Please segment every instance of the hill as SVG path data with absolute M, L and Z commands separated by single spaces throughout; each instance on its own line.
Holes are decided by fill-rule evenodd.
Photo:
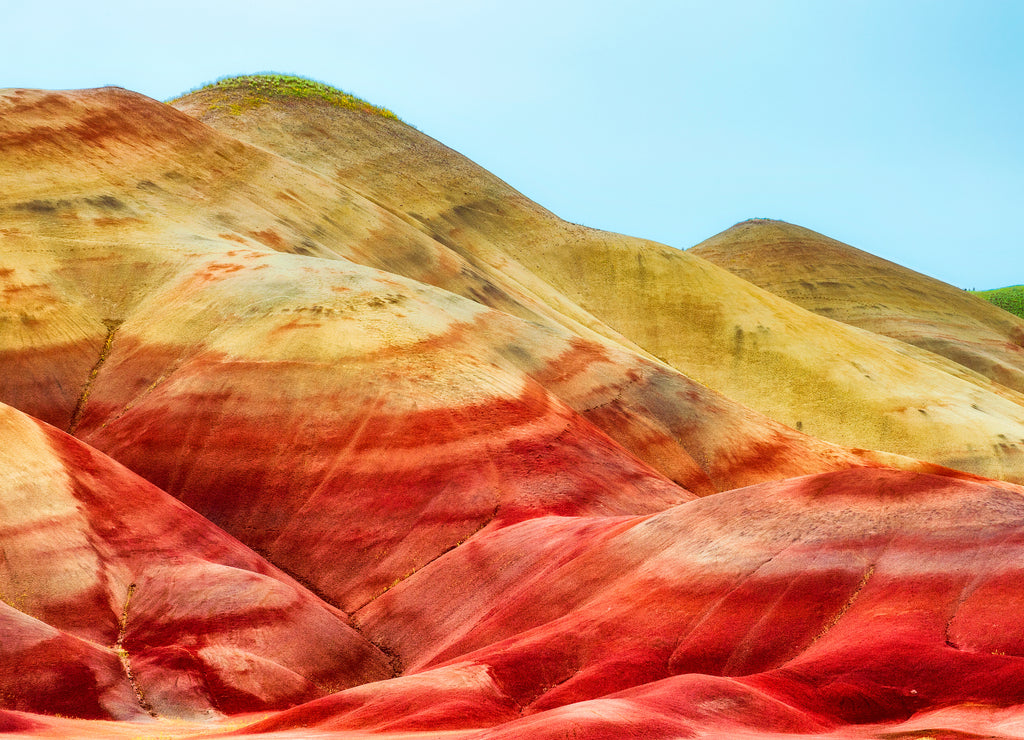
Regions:
M 471 162 L 376 107 L 318 83 L 274 76 L 224 80 L 165 105 L 123 89 L 0 92 L 0 411 L 0 732 L 36 737 L 240 736 L 513 738 L 961 736 L 1013 734 L 1024 716 L 1024 648 L 1015 622 L 1024 604 L 1024 488 L 1024 408 L 1021 393 L 980 363 L 985 356 L 1013 368 L 1012 318 L 967 295 L 957 309 L 909 297 L 929 282 L 787 225 L 777 227 L 823 266 L 840 256 L 865 287 L 876 280 L 874 307 L 903 337 L 824 315 L 692 252 L 565 223 Z M 912 337 L 941 337 L 978 366 L 940 354 Z M 838 285 L 835 305 L 855 307 L 850 288 Z
M 820 315 L 880 334 L 947 358 L 1019 393 L 1024 390 L 1024 321 L 1010 317 L 969 293 L 804 228 L 783 222 L 760 219 L 741 223 L 693 247 L 690 251 L 771 292 Z
M 283 707 L 336 690 L 393 675 L 388 658 L 350 627 L 341 614 L 202 517 L 121 466 L 64 433 L 0 403 L 0 552 L 0 635 L 1 694 L 4 708 L 98 718 L 137 719 L 148 716 L 199 717 Z
M 813 313 L 687 251 L 566 223 L 468 160 L 403 123 L 312 97 L 281 96 L 270 103 L 252 92 L 249 77 L 197 91 L 173 102 L 174 106 L 218 130 L 283 157 L 354 190 L 398 218 L 433 245 L 431 259 L 396 249 L 349 257 L 369 265 L 429 283 L 530 320 L 540 316 L 591 338 L 596 334 L 665 363 L 697 381 L 780 422 L 844 446 L 882 450 L 990 476 L 1024 481 L 1024 396 L 941 357 Z M 473 286 L 436 270 L 432 265 L 452 261 L 480 281 Z

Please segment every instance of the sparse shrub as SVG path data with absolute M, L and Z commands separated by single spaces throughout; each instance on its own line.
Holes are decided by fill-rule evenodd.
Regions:
M 355 110 L 360 110 L 394 120 L 400 120 L 392 111 L 372 104 L 353 95 L 318 81 L 297 76 L 274 73 L 265 73 L 222 78 L 189 91 L 171 100 L 176 100 L 196 92 L 223 92 L 223 97 L 215 97 L 210 109 L 225 109 L 235 115 L 268 103 L 272 100 L 282 98 L 321 99 L 335 106 Z

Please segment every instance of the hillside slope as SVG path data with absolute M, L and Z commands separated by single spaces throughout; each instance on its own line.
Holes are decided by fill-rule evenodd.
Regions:
M 151 712 L 167 716 L 194 716 L 279 708 L 336 690 L 392 675 L 390 660 L 348 625 L 347 618 L 203 518 L 121 466 L 60 431 L 0 403 L 0 666 L 0 695 L 6 708 L 101 718 L 137 719 Z
M 3 118 L 10 131 L 2 211 L 8 215 L 4 244 L 5 345 L 0 360 L 0 399 L 72 432 L 186 503 L 344 609 L 354 610 L 484 528 L 547 514 L 651 514 L 693 497 L 766 480 L 876 463 L 882 458 L 824 443 L 759 416 L 660 364 L 590 330 L 578 335 L 538 314 L 532 322 L 452 293 L 346 259 L 371 246 L 385 255 L 405 232 L 362 230 L 369 218 L 387 218 L 371 208 L 352 212 L 323 238 L 322 256 L 293 254 L 288 242 L 265 244 L 238 235 L 257 233 L 271 221 L 314 233 L 287 198 L 259 197 L 289 181 L 305 203 L 321 203 L 326 214 L 349 207 L 313 172 L 224 136 L 163 105 L 120 90 L 22 95 Z M 120 217 L 99 216 L 95 210 L 114 203 Z M 81 121 L 107 121 L 108 137 Z M 38 184 L 59 178 L 52 194 Z M 216 234 L 229 221 L 236 231 Z M 919 469 L 920 463 L 885 459 Z
M 335 732 L 362 730 L 385 732 L 494 727 L 473 737 L 737 737 L 760 737 L 780 733 L 858 737 L 857 725 L 883 725 L 863 737 L 890 737 L 892 725 L 938 707 L 958 707 L 969 726 L 970 706 L 1019 706 L 1024 698 L 1018 677 L 1024 668 L 1024 648 L 1012 616 L 1024 605 L 1021 589 L 1024 499 L 1017 488 L 899 472 L 860 469 L 763 484 L 685 503 L 652 517 L 532 520 L 488 534 L 429 567 L 421 580 L 405 583 L 357 615 L 365 628 L 421 670 L 378 686 L 357 688 L 284 712 L 246 732 L 316 727 Z M 429 588 L 441 608 L 428 615 L 419 608 Z M 931 736 L 946 736 L 937 723 Z

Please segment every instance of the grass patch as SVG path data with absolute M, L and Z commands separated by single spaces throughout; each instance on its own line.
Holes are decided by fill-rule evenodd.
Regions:
M 193 89 L 168 101 L 170 103 L 195 93 L 212 93 L 214 98 L 210 105 L 210 110 L 226 110 L 234 116 L 280 99 L 317 99 L 325 101 L 334 106 L 354 110 L 360 110 L 394 120 L 401 120 L 392 111 L 372 104 L 353 95 L 322 82 L 298 76 L 272 73 L 225 77 Z
M 1024 285 L 1017 285 L 992 290 L 974 291 L 970 292 L 1019 317 L 1024 318 Z

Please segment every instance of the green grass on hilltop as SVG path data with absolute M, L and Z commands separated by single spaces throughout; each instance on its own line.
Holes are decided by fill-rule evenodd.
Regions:
M 392 111 L 372 104 L 353 95 L 318 81 L 297 76 L 274 73 L 263 73 L 222 78 L 189 91 L 169 101 L 177 100 L 196 92 L 213 93 L 214 99 L 210 105 L 210 110 L 223 109 L 235 115 L 269 103 L 273 100 L 282 98 L 305 99 L 321 99 L 337 107 L 364 111 L 395 120 L 400 120 Z
M 1024 318 L 1024 285 L 1017 285 L 996 289 L 970 292 L 1017 316 Z

